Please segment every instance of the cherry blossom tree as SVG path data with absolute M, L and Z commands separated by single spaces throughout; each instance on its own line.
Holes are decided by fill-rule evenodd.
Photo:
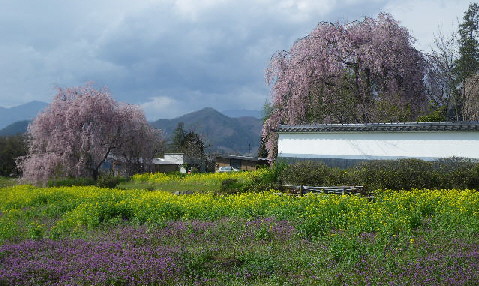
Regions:
M 376 19 L 370 18 L 344 25 L 328 23 L 321 23 L 307 36 L 297 40 L 289 50 L 277 52 L 272 58 L 266 73 L 266 81 L 271 87 L 271 102 L 273 110 L 263 127 L 263 139 L 266 143 L 270 158 L 275 157 L 277 140 L 274 130 L 280 124 L 339 123 L 351 123 L 412 120 L 424 111 L 427 101 L 424 90 L 425 61 L 422 53 L 413 47 L 413 40 L 408 31 L 388 14 L 382 13 Z
M 52 103 L 41 113 L 34 120 L 28 127 L 29 145 L 29 154 L 19 160 L 19 166 L 23 172 L 23 177 L 26 181 L 42 184 L 53 178 L 64 177 L 89 177 L 97 180 L 100 168 L 107 158 L 113 158 L 124 163 L 129 173 L 139 170 L 141 166 L 150 162 L 161 143 L 161 135 L 159 131 L 149 126 L 142 111 L 136 106 L 115 102 L 106 89 L 97 90 L 90 85 L 64 89 L 60 88 Z

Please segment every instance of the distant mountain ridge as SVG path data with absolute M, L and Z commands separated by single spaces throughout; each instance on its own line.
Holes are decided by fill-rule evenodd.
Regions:
M 10 108 L 0 107 L 0 129 L 18 121 L 31 120 L 36 117 L 37 114 L 45 108 L 48 104 L 44 102 L 37 101 L 33 101 L 28 103 L 13 107 Z
M 201 135 L 207 145 L 211 145 L 210 150 L 224 153 L 255 154 L 259 146 L 262 124 L 262 120 L 252 117 L 246 117 L 232 118 L 225 115 L 212 108 L 208 107 L 195 112 L 189 113 L 174 119 L 161 119 L 151 123 L 151 125 L 164 131 L 167 138 L 170 138 L 178 124 L 183 121 L 185 130 L 191 130 Z
M 208 151 L 230 154 L 255 155 L 259 146 L 262 124 L 262 120 L 249 116 L 234 118 L 229 117 L 212 108 L 205 108 L 198 111 L 186 114 L 173 119 L 161 119 L 149 123 L 154 127 L 163 130 L 165 136 L 169 139 L 173 133 L 179 122 L 183 122 L 185 130 L 191 130 L 199 134 L 204 140 L 206 145 L 209 146 Z M 0 136 L 7 136 L 25 133 L 30 120 L 24 120 L 15 122 L 0 130 Z
M 252 110 L 240 109 L 238 110 L 222 110 L 221 113 L 227 116 L 232 118 L 245 117 L 253 117 L 257 119 L 261 119 L 262 117 L 262 111 L 258 110 Z

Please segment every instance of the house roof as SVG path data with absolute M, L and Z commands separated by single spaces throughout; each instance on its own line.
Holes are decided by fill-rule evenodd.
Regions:
M 215 157 L 218 159 L 218 158 L 223 159 L 236 159 L 248 161 L 257 161 L 268 160 L 265 158 L 261 158 L 249 156 L 237 155 L 220 155 Z
M 184 162 L 184 154 L 182 153 L 165 153 L 163 158 L 153 158 L 153 164 L 158 165 L 182 165 Z
M 179 165 L 183 164 L 182 162 L 178 161 L 166 160 L 163 158 L 153 158 L 153 164 L 158 165 Z
M 404 123 L 376 123 L 354 124 L 325 124 L 303 125 L 280 125 L 276 131 L 279 133 L 298 133 L 321 132 L 397 132 L 420 131 L 479 131 L 479 122 L 408 122 Z

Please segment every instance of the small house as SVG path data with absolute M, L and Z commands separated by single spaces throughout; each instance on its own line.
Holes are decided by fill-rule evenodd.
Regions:
M 184 154 L 182 153 L 165 153 L 163 158 L 154 158 L 153 161 L 153 166 L 154 172 L 159 172 L 168 173 L 173 172 L 182 171 L 181 167 L 182 168 L 185 163 Z M 187 170 L 183 170 L 185 172 Z

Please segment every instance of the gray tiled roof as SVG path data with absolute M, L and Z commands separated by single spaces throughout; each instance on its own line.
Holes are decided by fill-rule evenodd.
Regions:
M 216 156 L 216 158 L 234 159 L 239 159 L 249 161 L 256 161 L 264 159 L 264 158 L 253 157 L 249 156 L 237 155 L 219 155 L 221 156 Z
M 377 123 L 355 124 L 326 124 L 304 125 L 280 125 L 276 131 L 279 133 L 296 133 L 319 132 L 343 132 L 347 131 L 356 132 L 367 132 L 371 131 L 388 132 L 426 131 L 479 131 L 479 122 L 407 122 L 405 123 Z

